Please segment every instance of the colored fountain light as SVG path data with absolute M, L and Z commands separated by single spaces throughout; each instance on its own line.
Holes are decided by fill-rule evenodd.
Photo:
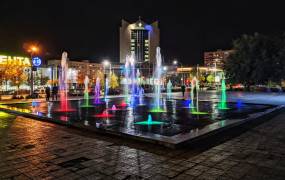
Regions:
M 124 101 L 118 106 L 123 107 L 127 107 L 129 105 Z
M 139 89 L 139 101 L 138 106 L 142 106 L 145 105 L 143 101 L 144 91 L 145 90 L 141 87 L 137 88 Z
M 100 102 L 100 79 L 98 76 L 96 79 L 96 83 L 94 92 L 95 96 L 94 100 L 94 104 L 102 104 L 102 102 Z
M 134 123 L 134 124 L 139 125 L 158 125 L 165 124 L 163 122 L 159 121 L 153 121 L 152 118 L 151 114 L 148 114 L 148 118 L 147 121 L 143 121 Z
M 148 112 L 157 113 L 162 113 L 167 111 L 161 108 L 154 108 L 152 109 Z
M 119 111 L 124 109 L 118 108 L 114 105 L 110 108 L 109 108 L 105 110 L 112 111 Z
M 205 115 L 209 113 L 206 112 L 200 112 L 199 109 L 199 83 L 198 79 L 195 77 L 194 77 L 191 82 L 191 105 L 190 103 L 191 113 L 193 115 Z M 197 76 L 198 78 L 198 69 L 199 69 L 197 65 Z M 195 100 L 196 102 L 196 107 L 195 104 Z M 195 96 L 196 93 L 196 98 Z
M 85 108 L 92 107 L 93 107 L 93 106 L 89 104 L 89 94 L 88 89 L 89 79 L 87 75 L 86 74 L 84 81 L 85 88 L 84 91 L 84 101 L 83 105 L 79 106 Z
M 133 98 L 136 94 L 136 85 L 137 87 L 136 82 L 136 77 L 135 72 L 136 74 L 135 63 L 135 53 L 136 52 L 132 51 L 129 61 L 131 66 L 131 95 Z
M 231 109 L 227 107 L 227 100 L 226 89 L 226 85 L 224 75 L 223 75 L 221 87 L 221 94 L 220 101 L 218 105 L 218 109 L 223 110 L 224 110 Z
M 183 103 L 183 108 L 195 108 L 193 107 L 192 106 L 192 100 L 190 99 L 186 100 L 184 100 Z
M 68 79 L 67 74 L 68 70 L 67 57 L 67 52 L 63 52 L 61 62 L 61 71 L 59 79 L 60 97 L 60 109 L 56 110 L 56 112 L 72 112 L 76 110 L 71 108 L 70 107 L 67 97 L 68 97 Z
M 114 115 L 110 114 L 109 114 L 107 110 L 105 110 L 100 114 L 98 114 L 93 117 L 102 118 L 107 118 L 114 117 Z
M 195 87 L 196 83 L 197 80 L 195 76 L 194 77 L 191 81 L 191 102 L 190 107 L 194 108 L 195 107 L 194 102 L 194 89 L 196 86 Z
M 111 109 L 114 111 L 117 110 L 116 106 L 114 104 Z
M 161 88 L 161 69 L 162 71 L 161 65 L 162 61 L 161 56 L 160 49 L 161 48 L 157 47 L 156 52 L 156 65 L 154 73 L 154 88 L 155 90 L 154 95 L 155 93 L 154 102 L 154 108 L 150 110 L 150 112 L 157 113 L 162 112 L 166 112 L 165 110 L 160 107 Z
M 194 109 L 195 110 L 191 110 L 191 114 L 196 115 L 207 115 L 209 113 L 205 112 L 201 112 L 197 111 Z
M 129 66 L 130 68 L 129 61 L 129 57 L 127 54 L 126 60 L 124 72 L 125 80 L 124 84 L 124 88 L 125 100 L 128 101 L 129 97 L 129 80 L 130 82 L 129 75 Z
M 239 99 L 238 99 L 236 103 L 236 107 L 239 109 L 240 109 L 244 106 L 242 101 Z

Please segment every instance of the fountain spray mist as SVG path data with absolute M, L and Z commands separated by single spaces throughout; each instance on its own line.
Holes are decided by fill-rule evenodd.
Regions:
M 67 52 L 63 52 L 62 54 L 61 65 L 61 72 L 59 77 L 59 81 L 60 99 L 60 109 L 58 111 L 64 112 L 73 111 L 73 109 L 70 109 L 69 104 L 67 99 L 68 93 L 68 81 L 67 74 L 68 70 L 67 57 Z
M 98 77 L 97 76 L 96 81 L 94 93 L 95 96 L 94 101 L 95 104 L 99 104 L 100 102 L 100 78 Z

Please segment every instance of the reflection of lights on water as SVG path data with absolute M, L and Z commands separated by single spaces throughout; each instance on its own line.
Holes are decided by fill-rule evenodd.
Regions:
M 34 101 L 32 101 L 32 106 L 34 107 L 36 107 L 40 104 L 38 102 Z
M 241 100 L 242 99 L 238 99 L 236 105 L 237 108 L 240 109 L 242 108 L 243 104 Z
M 0 112 L 0 118 L 8 118 L 13 116 L 5 112 Z
M 38 116 L 42 116 L 43 115 L 42 112 L 37 112 L 36 113 Z
M 101 114 L 97 114 L 93 117 L 102 118 L 107 118 L 114 117 L 114 115 L 110 114 L 109 114 L 107 110 L 104 110 Z
M 47 117 L 51 117 L 51 111 L 53 104 L 54 103 L 48 103 L 48 106 L 47 111 L 48 109 L 47 113 Z
M 68 116 L 60 116 L 59 120 L 60 119 L 62 121 L 68 122 Z
M 128 128 L 132 128 L 133 126 L 134 119 L 133 112 L 134 111 L 130 110 L 128 111 L 127 111 L 125 119 L 126 123 L 126 127 Z

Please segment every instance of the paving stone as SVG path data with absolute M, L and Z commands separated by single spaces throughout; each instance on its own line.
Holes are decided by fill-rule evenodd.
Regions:
M 62 126 L 33 120 L 18 116 L 13 121 L 13 125 L 8 129 L 0 129 L 0 177 L 19 179 L 27 179 L 31 178 L 38 179 L 113 179 L 199 179 L 244 179 L 284 179 L 285 175 L 285 120 L 285 112 L 264 123 L 234 138 L 213 147 L 209 147 L 205 150 L 201 149 L 186 149 L 173 150 L 162 148 L 149 144 L 136 143 L 130 142 L 126 146 L 125 140 L 108 138 L 103 136 L 95 135 L 86 135 Z M 72 166 L 65 166 L 68 162 L 81 157 L 87 158 L 86 161 L 74 163 Z

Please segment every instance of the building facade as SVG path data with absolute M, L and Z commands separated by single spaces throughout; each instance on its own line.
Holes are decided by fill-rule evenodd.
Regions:
M 158 21 L 156 21 L 151 24 L 147 24 L 140 19 L 138 21 L 134 23 L 130 23 L 124 20 L 122 20 L 120 30 L 120 63 L 125 63 L 126 59 L 126 56 L 131 54 L 132 52 L 135 54 L 135 58 L 137 63 L 144 63 L 146 62 L 151 63 L 155 61 L 156 47 L 160 46 L 159 45 L 160 39 L 160 31 L 158 27 Z
M 68 66 L 68 73 L 69 83 L 75 85 L 84 83 L 84 79 L 86 75 L 89 77 L 91 83 L 95 82 L 100 73 L 104 73 L 103 70 L 103 65 L 99 63 L 90 63 L 89 60 L 85 60 L 79 61 L 67 60 Z M 61 60 L 48 60 L 47 65 L 51 70 L 51 79 L 56 85 L 59 77 L 60 68 L 61 64 Z
M 235 51 L 233 50 L 218 50 L 216 51 L 208 52 L 204 52 L 204 65 L 207 67 L 214 67 L 216 66 L 218 68 L 222 68 L 223 66 L 224 61 L 226 61 L 229 56 Z

